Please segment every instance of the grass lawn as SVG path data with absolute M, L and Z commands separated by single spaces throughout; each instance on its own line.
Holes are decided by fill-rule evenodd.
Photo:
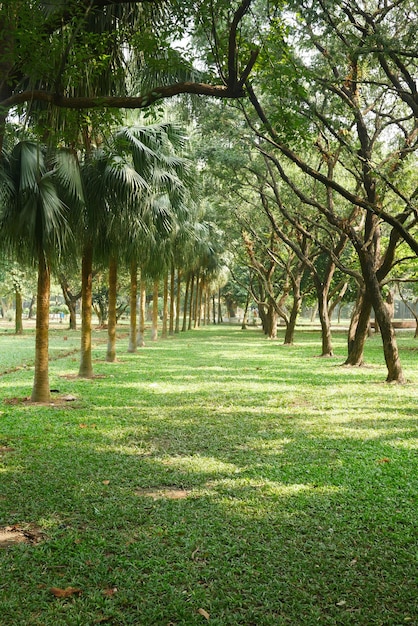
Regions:
M 409 382 L 402 386 L 387 385 L 379 337 L 368 340 L 366 368 L 340 368 L 345 352 L 345 335 L 335 335 L 336 359 L 319 359 L 320 333 L 299 332 L 293 348 L 265 340 L 260 330 L 234 327 L 207 327 L 149 345 L 128 355 L 126 338 L 118 343 L 118 363 L 104 363 L 105 347 L 98 334 L 94 349 L 96 379 L 78 380 L 77 334 L 55 329 L 52 339 L 50 368 L 51 387 L 76 397 L 76 401 L 39 406 L 16 400 L 30 395 L 33 372 L 33 334 L 19 338 L 0 332 L 0 526 L 32 540 L 0 547 L 0 626 L 91 626 L 98 624 L 149 626 L 198 626 L 207 623 L 219 626 L 418 625 L 417 548 L 417 456 L 418 344 L 410 332 L 399 334 L 402 362 Z

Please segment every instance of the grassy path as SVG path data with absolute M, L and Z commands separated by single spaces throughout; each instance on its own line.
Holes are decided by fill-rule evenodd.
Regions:
M 210 327 L 148 345 L 133 356 L 120 344 L 117 364 L 104 363 L 105 346 L 97 343 L 95 350 L 95 381 L 76 380 L 77 354 L 51 361 L 51 385 L 77 397 L 76 402 L 46 406 L 7 403 L 7 398 L 28 396 L 33 379 L 30 365 L 0 377 L 0 451 L 0 527 L 23 531 L 32 541 L 0 549 L 0 626 L 91 626 L 102 623 L 120 626 L 193 626 L 208 623 L 218 626 L 310 626 L 315 624 L 399 626 L 418 623 L 417 588 L 417 421 L 418 378 L 417 349 L 410 334 L 400 336 L 401 356 L 410 382 L 403 387 L 384 385 L 385 374 L 378 337 L 367 344 L 367 369 L 339 368 L 345 352 L 345 336 L 336 337 L 337 359 L 318 359 L 319 335 L 300 332 L 296 346 L 287 347 L 265 340 L 260 331 Z M 1 370 L 7 369 L 4 338 L 0 335 Z M 69 590 L 65 598 L 56 598 L 50 588 Z M 63 341 L 57 330 L 57 351 Z

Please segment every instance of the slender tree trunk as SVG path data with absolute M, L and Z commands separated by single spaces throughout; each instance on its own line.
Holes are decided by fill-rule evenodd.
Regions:
M 191 330 L 192 327 L 193 315 L 194 291 L 195 285 L 195 276 L 193 272 L 191 278 L 190 292 L 189 313 L 188 330 Z
M 241 328 L 242 330 L 246 330 L 247 329 L 248 319 L 248 311 L 250 299 L 249 294 L 247 294 L 245 305 L 244 313 Z
M 163 287 L 163 309 L 162 332 L 162 338 L 167 338 L 168 334 L 168 309 L 169 311 L 168 302 L 168 273 L 166 272 L 164 276 Z
M 93 372 L 91 347 L 92 337 L 92 271 L 93 249 L 91 244 L 87 244 L 84 249 L 82 260 L 82 300 L 81 323 L 81 358 L 78 376 L 84 378 L 93 378 Z
M 21 291 L 15 290 L 15 335 L 19 335 L 23 334 L 23 320 L 22 322 L 23 314 L 23 309 L 22 296 Z
M 140 293 L 139 316 L 139 325 L 137 342 L 137 346 L 141 347 L 145 347 L 145 329 L 146 307 L 146 283 L 141 274 L 140 287 Z
M 180 317 L 181 295 L 181 280 L 182 276 L 179 268 L 177 271 L 177 283 L 176 306 L 176 310 L 175 329 L 175 333 L 178 334 L 180 330 Z
M 193 303 L 193 315 L 192 313 L 193 321 L 193 326 L 195 329 L 197 325 L 200 318 L 199 310 L 199 306 L 201 289 L 200 270 L 199 269 L 196 277 L 195 288 L 195 295 Z
M 289 320 L 286 327 L 284 342 L 285 345 L 292 345 L 294 342 L 294 337 L 296 324 L 297 320 L 300 310 L 302 301 L 302 297 L 300 291 L 300 280 L 297 285 L 294 285 L 293 290 L 293 302 L 292 307 L 290 313 Z
M 78 294 L 78 296 L 73 295 L 70 290 L 69 286 L 65 277 L 62 274 L 59 279 L 65 303 L 69 311 L 69 330 L 76 330 L 76 308 L 77 302 L 81 294 Z
M 347 358 L 344 364 L 351 366 L 362 366 L 364 363 L 364 348 L 368 333 L 371 308 L 370 300 L 366 298 L 364 287 L 360 287 L 352 314 L 348 334 L 348 353 Z
M 158 337 L 158 307 L 159 285 L 159 280 L 157 279 L 154 281 L 153 292 L 152 318 L 151 341 L 157 341 Z
M 182 328 L 182 332 L 185 332 L 187 327 L 187 314 L 189 307 L 189 294 L 191 282 L 191 274 L 188 274 L 186 281 L 185 295 L 184 298 L 183 319 Z
M 321 357 L 333 357 L 332 339 L 330 319 L 328 313 L 327 292 L 321 289 L 317 289 L 318 301 L 318 312 L 320 320 L 321 327 L 322 347 Z
M 138 272 L 137 262 L 134 258 L 130 264 L 130 326 L 129 337 L 128 352 L 132 353 L 136 352 L 137 346 L 137 302 L 138 280 L 137 272 Z
M 117 314 L 116 308 L 117 298 L 117 259 L 112 256 L 109 262 L 109 291 L 108 298 L 109 302 L 108 307 L 108 339 L 106 359 L 107 362 L 116 362 L 116 336 Z
M 35 303 L 36 299 L 36 298 L 33 294 L 29 305 L 28 314 L 27 318 L 30 319 L 34 318 L 33 317 L 33 307 Z
M 204 288 L 204 280 L 200 279 L 197 286 L 198 287 L 196 295 L 196 304 L 195 323 L 195 327 L 200 327 L 201 323 L 202 313 L 202 304 Z
M 169 335 L 172 336 L 174 335 L 175 315 L 175 267 L 172 261 L 170 271 L 170 300 L 169 323 Z
M 219 287 L 218 292 L 218 325 L 222 323 L 223 323 L 222 311 L 221 298 L 221 290 Z
M 34 402 L 49 402 L 50 398 L 48 351 L 49 345 L 49 311 L 50 289 L 50 271 L 43 253 L 40 253 L 38 263 L 37 302 L 36 325 L 35 356 L 35 371 L 31 399 Z
M 216 303 L 215 294 L 212 294 L 212 310 L 213 320 L 213 324 L 216 325 Z

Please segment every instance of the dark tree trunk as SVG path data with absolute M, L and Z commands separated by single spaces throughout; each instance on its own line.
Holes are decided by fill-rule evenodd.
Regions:
M 368 335 L 368 331 L 370 320 L 371 307 L 370 302 L 366 297 L 363 285 L 359 290 L 354 308 L 352 314 L 348 334 L 347 343 L 348 351 L 347 358 L 344 364 L 352 366 L 362 366 L 364 363 L 364 346 Z
M 330 319 L 328 313 L 327 291 L 322 290 L 318 290 L 318 313 L 321 325 L 322 347 L 321 357 L 332 357 L 333 353 L 331 329 Z
M 286 330 L 285 334 L 284 343 L 286 345 L 292 345 L 294 342 L 294 337 L 296 324 L 297 320 L 300 310 L 302 299 L 300 293 L 298 298 L 294 293 L 294 298 L 292 307 L 290 313 L 289 320 L 286 326 Z
M 385 360 L 388 372 L 386 380 L 388 382 L 404 383 L 405 381 L 400 361 L 395 334 L 388 309 L 384 301 L 381 291 L 381 287 L 377 278 L 372 255 L 366 250 L 362 248 L 357 248 L 368 297 L 374 310 L 376 319 L 379 324 L 383 346 Z
M 23 334 L 23 323 L 22 319 L 23 315 L 23 309 L 22 296 L 21 291 L 15 290 L 15 335 L 19 335 Z
M 69 330 L 76 330 L 76 309 L 77 301 L 81 298 L 81 293 L 74 295 L 71 293 L 70 288 L 66 279 L 62 274 L 59 279 L 65 303 L 69 311 Z
M 302 278 L 302 274 L 299 274 L 292 282 L 293 302 L 288 322 L 286 326 L 286 330 L 285 334 L 284 343 L 286 345 L 292 345 L 294 341 L 294 337 L 296 324 L 302 303 L 302 297 L 300 287 Z

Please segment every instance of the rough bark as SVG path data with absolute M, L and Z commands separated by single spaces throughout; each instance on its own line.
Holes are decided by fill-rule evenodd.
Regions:
M 300 290 L 300 284 L 301 280 L 298 279 L 293 286 L 293 302 L 290 313 L 286 329 L 284 341 L 284 345 L 292 345 L 294 342 L 294 337 L 297 319 L 299 314 L 302 303 L 302 298 Z
M 82 299 L 81 322 L 81 357 L 78 376 L 84 378 L 93 378 L 92 351 L 92 278 L 93 248 L 91 244 L 87 244 L 84 249 L 82 259 Z
M 31 399 L 34 402 L 49 402 L 50 398 L 48 351 L 49 343 L 48 332 L 49 334 L 49 311 L 50 289 L 50 271 L 45 259 L 44 254 L 40 253 L 38 261 L 37 303 L 36 324 L 35 357 L 35 371 Z
M 348 336 L 348 353 L 347 358 L 344 364 L 351 366 L 362 366 L 364 363 L 364 347 L 368 334 L 370 323 L 371 304 L 369 299 L 363 291 L 359 296 L 352 315 Z
M 322 289 L 318 295 L 318 313 L 320 321 L 321 327 L 322 349 L 321 353 L 321 357 L 333 357 L 333 352 L 331 326 L 328 310 L 327 291 Z
M 374 266 L 374 261 L 372 255 L 367 251 L 362 248 L 357 250 L 359 257 L 368 297 L 374 310 L 376 319 L 379 324 L 383 347 L 384 355 L 388 373 L 387 374 L 386 382 L 390 382 L 405 383 L 405 378 L 402 369 L 394 330 L 388 309 L 382 295 L 381 289 Z

